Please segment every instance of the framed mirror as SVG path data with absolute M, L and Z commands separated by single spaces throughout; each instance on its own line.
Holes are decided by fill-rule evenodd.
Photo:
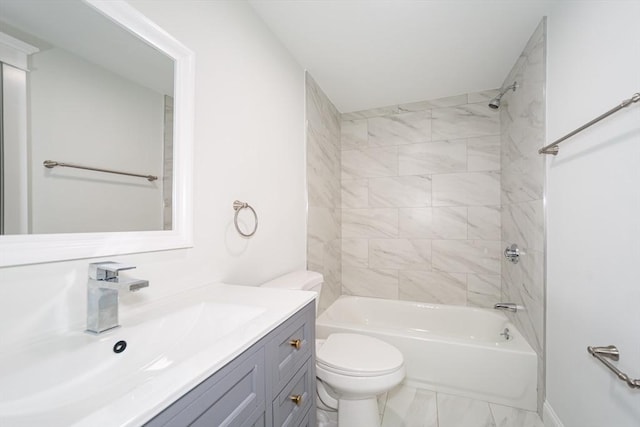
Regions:
M 0 204 L 0 266 L 5 266 L 181 248 L 192 246 L 192 185 L 191 172 L 193 137 L 194 54 L 125 1 L 73 0 L 46 2 L 9 0 L 3 3 L 0 19 L 0 64 L 2 68 L 2 118 Z

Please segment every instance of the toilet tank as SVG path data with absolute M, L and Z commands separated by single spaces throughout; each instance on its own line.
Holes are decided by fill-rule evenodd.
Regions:
M 264 283 L 261 287 L 266 287 L 286 289 L 312 291 L 319 295 L 323 284 L 323 275 L 317 272 L 304 270 L 300 270 L 289 273 Z M 315 300 L 317 305 L 318 296 Z

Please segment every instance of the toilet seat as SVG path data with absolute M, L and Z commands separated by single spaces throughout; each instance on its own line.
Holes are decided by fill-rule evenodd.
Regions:
M 346 333 L 336 333 L 331 335 L 317 348 L 316 357 L 316 362 L 319 368 L 338 374 L 354 377 L 374 377 L 393 373 L 403 367 L 403 357 L 398 349 L 376 338 L 363 335 Z

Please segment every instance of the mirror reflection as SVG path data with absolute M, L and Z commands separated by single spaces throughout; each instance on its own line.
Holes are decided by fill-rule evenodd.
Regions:
M 70 0 L 50 2 L 9 0 L 0 5 L 0 60 L 2 68 L 2 116 L 0 204 L 0 230 L 2 234 L 33 234 L 168 230 L 172 228 L 173 108 L 174 60 L 148 45 L 83 2 Z M 137 175 L 144 177 L 69 167 L 44 167 L 46 161 Z M 144 176 L 156 176 L 156 181 Z

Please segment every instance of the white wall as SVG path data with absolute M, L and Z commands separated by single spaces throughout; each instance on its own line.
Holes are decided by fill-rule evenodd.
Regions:
M 49 233 L 163 230 L 162 211 L 162 185 L 164 98 L 162 94 L 137 84 L 60 48 L 39 51 L 31 57 L 31 70 L 28 76 L 30 139 L 30 233 Z M 44 159 L 108 169 L 159 176 L 159 180 L 152 182 L 140 178 L 67 168 L 46 169 L 42 164 Z
M 193 249 L 108 257 L 137 265 L 131 276 L 150 280 L 150 287 L 142 291 L 121 296 L 121 310 L 126 310 L 133 304 L 142 303 L 205 283 L 219 281 L 253 285 L 287 271 L 305 267 L 306 221 L 304 134 L 304 72 L 246 4 L 238 1 L 145 1 L 132 1 L 134 6 L 196 53 L 194 195 L 195 238 Z M 0 269 L 0 334 L 3 346 L 37 334 L 58 330 L 84 327 L 87 266 L 91 259 Z M 260 226 L 254 239 L 241 239 L 234 229 L 232 203 L 236 199 L 245 200 L 254 206 L 260 218 Z
M 547 323 L 547 401 L 566 427 L 640 426 L 640 391 L 630 389 L 585 351 L 588 345 L 617 345 L 621 353 L 620 362 L 613 362 L 633 377 L 640 378 L 640 282 L 638 270 L 640 249 L 640 105 L 636 104 L 562 144 L 557 158 L 548 157 L 547 204 L 548 230 Z M 548 141 L 553 141 L 612 107 L 640 90 L 640 27 L 637 22 L 640 12 L 640 2 L 555 2 L 549 21 L 547 108 Z
M 12 66 L 6 63 L 0 64 L 3 79 L 0 83 L 2 87 L 2 129 L 0 130 L 3 134 L 1 161 L 2 165 L 2 192 L 3 202 L 0 214 L 4 234 L 20 234 L 28 232 L 28 215 L 27 142 L 27 95 L 25 90 L 27 75 L 25 71 Z M 6 108 L 11 105 L 15 108 Z

